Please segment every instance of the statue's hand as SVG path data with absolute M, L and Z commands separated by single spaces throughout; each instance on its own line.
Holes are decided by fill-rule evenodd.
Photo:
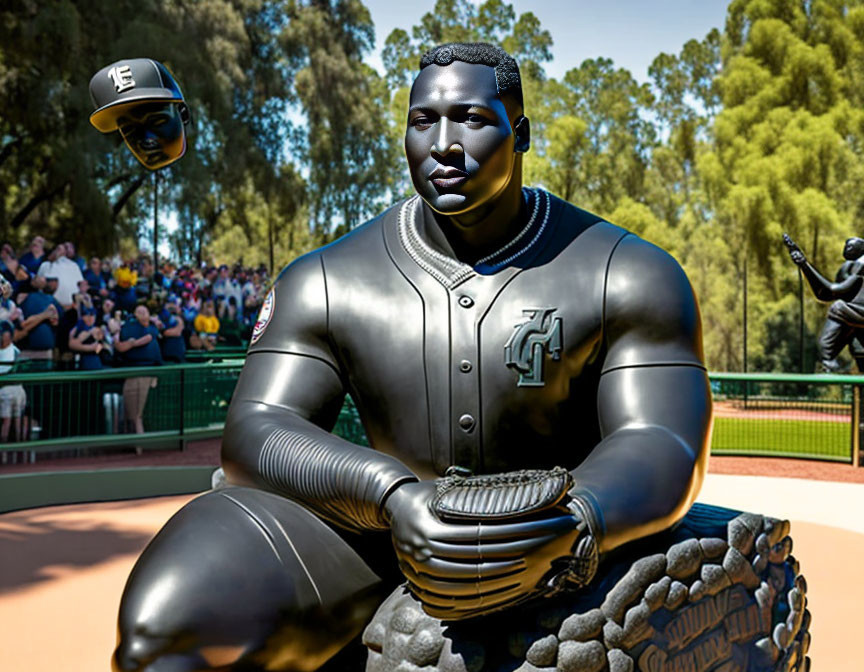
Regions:
M 801 266 L 806 263 L 806 257 L 797 245 L 788 234 L 784 233 L 783 235 L 783 239 L 792 260 L 796 265 Z
M 435 481 L 402 484 L 386 501 L 385 510 L 390 522 L 393 541 L 398 560 L 412 593 L 421 601 L 427 614 L 445 620 L 459 620 L 506 608 L 533 596 L 556 591 L 571 580 L 577 586 L 587 582 L 583 560 L 576 560 L 575 551 L 584 551 L 585 541 L 594 542 L 578 512 L 563 505 L 550 510 L 543 517 L 505 522 L 444 523 L 434 514 L 430 505 L 436 493 Z M 591 547 L 593 564 L 589 571 L 592 576 L 596 566 L 596 547 Z

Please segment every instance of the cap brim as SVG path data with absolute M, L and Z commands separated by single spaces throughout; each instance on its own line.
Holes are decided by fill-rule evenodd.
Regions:
M 102 133 L 108 133 L 118 130 L 117 119 L 126 110 L 134 105 L 149 101 L 158 102 L 183 102 L 183 98 L 170 90 L 158 88 L 138 89 L 134 94 L 115 101 L 99 108 L 90 115 L 89 119 L 91 124 Z

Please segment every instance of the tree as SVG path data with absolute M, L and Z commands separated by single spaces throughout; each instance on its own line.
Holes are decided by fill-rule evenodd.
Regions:
M 856 3 L 825 0 L 790 2 L 755 0 L 736 0 L 731 3 L 722 45 L 723 67 L 715 82 L 722 107 L 711 128 L 711 148 L 696 159 L 710 220 L 703 225 L 716 230 L 727 241 L 728 265 L 721 271 L 727 282 L 739 282 L 746 268 L 750 282 L 750 353 L 759 362 L 767 339 L 766 324 L 775 323 L 786 296 L 797 292 L 797 273 L 780 242 L 780 233 L 787 231 L 802 245 L 816 265 L 828 269 L 837 265 L 843 241 L 854 229 L 855 218 L 861 213 L 864 170 L 861 153 L 863 122 L 859 92 L 855 87 L 863 61 L 864 9 Z M 708 348 L 712 359 L 722 352 L 741 351 L 740 302 L 721 319 L 739 328 L 717 330 L 735 343 L 713 339 Z M 814 313 L 810 327 L 815 333 L 820 316 Z M 740 364 L 740 357 L 726 360 L 731 367 Z M 710 313 L 722 314 L 711 305 Z
M 387 189 L 393 184 L 397 158 L 396 149 L 391 142 L 388 113 L 389 95 L 386 84 L 374 70 L 362 63 L 362 57 L 374 44 L 374 30 L 368 11 L 359 0 L 312 0 L 292 3 L 289 21 L 279 39 L 288 59 L 299 67 L 293 84 L 307 125 L 299 146 L 308 173 L 309 209 L 316 235 L 324 242 L 350 229 L 375 212 L 386 199 Z
M 166 207 L 196 214 L 202 196 L 220 200 L 222 192 L 243 184 L 252 164 L 263 161 L 280 166 L 266 148 L 284 145 L 286 105 L 292 100 L 283 75 L 290 69 L 279 51 L 274 30 L 286 22 L 285 2 L 278 0 L 212 0 L 206 3 L 179 3 L 173 0 L 117 0 L 107 12 L 103 3 L 61 1 L 48 4 L 14 0 L 0 11 L 0 124 L 0 233 L 20 244 L 34 233 L 75 238 L 86 253 L 112 252 L 123 239 L 135 239 L 138 229 L 150 222 L 152 195 L 148 175 L 121 145 L 118 135 L 102 136 L 87 123 L 92 107 L 86 87 L 93 73 L 114 59 L 145 54 L 165 63 L 175 74 L 191 107 L 194 120 L 187 157 L 170 169 L 170 180 L 162 180 L 160 198 Z M 196 216 L 184 220 L 185 234 L 206 232 L 205 221 Z

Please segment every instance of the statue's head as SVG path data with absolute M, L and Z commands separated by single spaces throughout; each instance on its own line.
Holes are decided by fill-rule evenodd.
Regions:
M 520 73 L 515 60 L 500 48 L 484 43 L 453 43 L 435 47 L 421 58 L 420 71 L 411 89 L 405 145 L 410 174 L 417 193 L 437 212 L 447 215 L 460 215 L 495 201 L 515 180 L 521 188 L 521 155 L 530 148 L 530 125 L 524 114 Z
M 104 134 L 119 130 L 127 146 L 139 162 L 152 171 L 173 163 L 184 155 L 186 148 L 185 128 L 191 117 L 179 86 L 165 66 L 151 59 L 126 59 L 107 66 L 95 74 L 90 83 L 91 98 L 97 109 L 90 116 L 91 123 Z
M 852 261 L 856 260 L 863 256 L 864 256 L 864 239 L 856 237 L 853 237 L 846 240 L 844 247 L 843 255 L 845 259 Z

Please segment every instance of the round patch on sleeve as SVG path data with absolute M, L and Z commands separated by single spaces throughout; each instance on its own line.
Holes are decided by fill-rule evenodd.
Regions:
M 251 338 L 250 345 L 255 344 L 263 334 L 272 317 L 274 311 L 275 295 L 275 288 L 271 288 L 266 297 L 261 308 L 258 318 L 254 326 Z

